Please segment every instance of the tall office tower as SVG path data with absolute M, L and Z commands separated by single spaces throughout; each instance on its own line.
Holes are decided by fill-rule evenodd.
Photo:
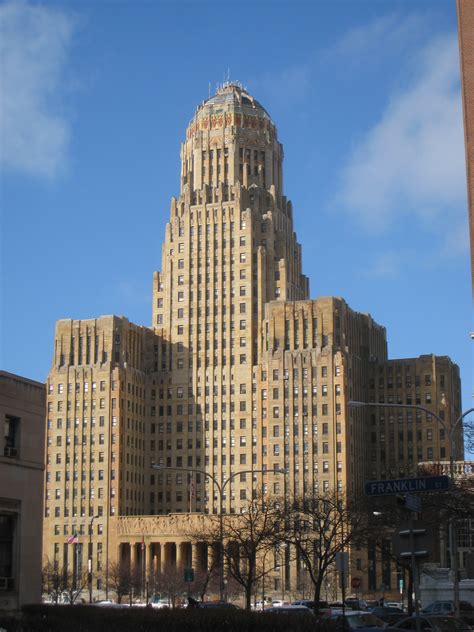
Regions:
M 219 485 L 224 485 L 223 511 L 240 514 L 259 487 L 268 493 L 286 497 L 335 490 L 348 495 L 360 491 L 367 478 L 411 471 L 419 458 L 449 458 L 449 445 L 428 418 L 419 427 L 407 410 L 394 431 L 394 415 L 380 409 L 352 409 L 347 402 L 423 401 L 444 414 L 449 425 L 459 407 L 459 376 L 449 359 L 424 356 L 415 360 L 387 360 L 386 331 L 367 314 L 352 311 L 342 298 L 325 297 L 310 301 L 308 280 L 302 273 L 301 250 L 293 230 L 292 206 L 283 193 L 283 151 L 274 125 L 265 109 L 239 85 L 227 84 L 196 110 L 181 148 L 181 182 L 179 198 L 173 199 L 162 252 L 162 269 L 153 278 L 153 322 L 151 328 L 139 327 L 122 317 L 108 316 L 84 321 L 64 320 L 57 322 L 53 365 L 48 378 L 47 461 L 44 536 L 44 553 L 60 568 L 67 564 L 77 572 L 92 562 L 95 590 L 106 585 L 108 562 L 118 560 L 154 572 L 167 564 L 206 563 L 206 555 L 190 544 L 190 528 L 197 525 L 205 537 L 206 515 L 220 511 Z M 297 586 L 298 565 L 288 565 L 285 587 Z M 367 566 L 367 555 L 360 554 L 354 572 Z M 80 538 L 74 549 L 66 541 L 77 532 Z M 153 464 L 164 467 L 162 472 L 151 469 Z
M 255 370 L 261 350 L 261 329 L 267 303 L 272 300 L 291 301 L 308 298 L 308 281 L 301 271 L 301 250 L 293 230 L 292 206 L 283 194 L 283 149 L 277 138 L 276 128 L 264 108 L 240 86 L 232 84 L 225 86 L 198 108 L 186 132 L 186 139 L 181 148 L 181 188 L 179 198 L 172 200 L 170 221 L 167 225 L 162 257 L 162 273 L 155 273 L 153 299 L 153 326 L 169 347 L 162 357 L 164 407 L 168 412 L 159 423 L 165 424 L 173 419 L 172 434 L 166 434 L 157 455 L 157 463 L 166 463 L 167 457 L 173 466 L 180 462 L 190 467 L 206 467 L 219 481 L 229 477 L 237 469 L 261 469 L 256 447 L 258 427 L 252 408 L 259 382 Z M 225 504 L 226 511 L 240 511 L 240 502 L 248 497 L 250 479 L 231 481 Z M 196 508 L 217 511 L 216 498 L 205 492 Z M 164 503 L 163 510 L 187 510 L 187 495 L 178 491 L 181 502 Z M 183 462 L 180 447 L 194 446 Z M 171 439 L 174 450 L 167 453 L 166 442 Z M 176 427 L 183 429 L 175 438 Z M 175 490 L 164 490 L 174 496 Z M 189 482 L 183 481 L 183 491 Z M 164 479 L 158 476 L 157 485 Z

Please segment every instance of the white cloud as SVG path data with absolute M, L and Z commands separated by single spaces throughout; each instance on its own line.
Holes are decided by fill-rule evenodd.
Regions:
M 439 225 L 442 213 L 450 222 L 458 221 L 459 213 L 465 213 L 465 173 L 462 120 L 462 110 L 459 85 L 459 66 L 457 41 L 454 35 L 435 38 L 415 58 L 415 78 L 410 87 L 394 95 L 380 119 L 355 146 L 348 161 L 341 171 L 340 189 L 335 202 L 353 216 L 365 227 L 375 230 L 383 230 L 402 215 L 415 217 L 429 224 L 436 221 Z
M 365 63 L 369 54 L 375 61 L 384 59 L 380 54 L 380 49 L 388 53 L 397 54 L 397 50 L 401 47 L 405 48 L 410 41 L 417 39 L 426 28 L 426 21 L 417 15 L 402 18 L 394 13 L 377 17 L 365 24 L 351 28 L 345 34 L 329 51 L 329 55 L 338 55 L 343 56 L 346 63 Z
M 55 176 L 64 164 L 70 133 L 70 127 L 66 116 L 60 111 L 64 70 L 75 22 L 71 17 L 55 9 L 18 0 L 6 2 L 0 6 L 1 101 L 0 138 L 1 147 L 0 162 L 3 169 L 50 178 Z

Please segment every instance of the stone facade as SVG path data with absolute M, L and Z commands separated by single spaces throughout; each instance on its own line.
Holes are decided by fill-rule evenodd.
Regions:
M 151 328 L 140 327 L 114 315 L 84 321 L 64 320 L 57 323 L 53 364 L 48 380 L 48 439 L 44 534 L 45 552 L 60 566 L 92 561 L 95 589 L 105 588 L 109 561 L 121 560 L 157 572 L 165 563 L 207 565 L 209 558 L 205 542 L 191 543 L 187 526 L 189 522 L 206 532 L 206 521 L 221 510 L 227 514 L 239 514 L 260 488 L 267 494 L 289 497 L 314 491 L 336 491 L 350 495 L 360 491 L 367 476 L 388 477 L 393 463 L 382 457 L 381 410 L 373 424 L 370 410 L 352 410 L 347 402 L 381 397 L 380 375 L 384 376 L 388 397 L 407 397 L 408 382 L 389 384 L 389 374 L 399 365 L 410 366 L 416 403 L 416 376 L 432 375 L 430 406 L 437 412 L 444 392 L 448 424 L 459 401 L 459 375 L 448 359 L 387 360 L 386 331 L 368 315 L 352 311 L 342 298 L 325 297 L 310 301 L 308 280 L 302 273 L 301 249 L 294 234 L 292 205 L 283 194 L 283 151 L 276 128 L 265 109 L 239 85 L 227 84 L 198 108 L 188 128 L 181 150 L 181 185 L 179 197 L 173 198 L 162 251 L 162 268 L 153 278 L 153 320 Z M 447 454 L 444 440 L 430 440 L 424 428 L 420 439 L 403 434 L 403 467 L 408 467 L 430 447 L 435 457 Z M 285 565 L 284 587 L 296 590 L 297 566 Z M 383 439 L 398 456 L 399 436 L 387 431 Z M 78 532 L 79 544 L 69 545 L 65 541 Z M 221 499 L 214 481 L 226 486 Z M 165 468 L 162 472 L 152 469 L 152 464 Z M 373 446 L 374 423 L 378 432 Z
M 468 214 L 471 251 L 471 267 L 472 281 L 474 290 L 474 147 L 473 143 L 474 127 L 474 7 L 471 0 L 457 0 L 458 30 L 460 57 L 460 63 L 464 125 L 468 205 Z
M 0 416 L 2 427 L 0 451 L 0 610 L 14 610 L 27 603 L 39 602 L 41 598 L 41 570 L 42 566 L 41 549 L 41 530 L 44 468 L 44 437 L 45 385 L 4 371 L 0 371 Z

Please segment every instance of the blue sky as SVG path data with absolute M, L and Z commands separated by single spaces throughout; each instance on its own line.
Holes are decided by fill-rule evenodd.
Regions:
M 390 357 L 408 357 L 431 352 L 449 356 L 461 366 L 465 409 L 471 405 L 472 376 L 469 332 L 472 328 L 463 140 L 454 0 L 242 1 L 236 2 L 83 0 L 74 2 L 0 2 L 3 119 L 1 136 L 2 278 L 2 369 L 44 381 L 50 365 L 55 321 L 60 318 L 87 318 L 111 313 L 127 315 L 133 322 L 150 325 L 152 273 L 161 267 L 161 245 L 171 197 L 179 191 L 179 144 L 196 107 L 227 75 L 242 82 L 267 109 L 277 125 L 285 151 L 285 190 L 293 203 L 297 235 L 303 247 L 303 269 L 310 278 L 311 296 L 342 295 L 354 309 L 371 313 L 388 331 Z

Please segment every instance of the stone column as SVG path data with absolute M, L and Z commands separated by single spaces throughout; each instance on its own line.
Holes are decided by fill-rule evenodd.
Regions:
M 153 573 L 153 557 L 154 547 L 153 543 L 149 543 L 146 547 L 147 548 L 146 557 L 146 565 L 147 563 L 146 570 L 147 578 L 151 578 L 151 577 Z
M 136 566 L 137 557 L 136 556 L 137 551 L 136 550 L 136 543 L 132 542 L 130 544 L 130 569 L 133 570 Z
M 163 544 L 162 545 L 162 559 L 161 572 L 165 572 L 167 568 L 168 567 L 169 567 L 171 562 L 170 547 L 170 543 L 165 543 Z
M 155 542 L 154 551 L 155 554 L 153 563 L 154 569 L 154 573 L 155 577 L 158 573 L 161 573 L 161 552 L 163 545 Z
M 183 544 L 182 542 L 177 542 L 176 545 L 176 568 L 179 569 L 183 568 L 185 560 L 185 556 Z
M 200 544 L 196 543 L 191 543 L 191 567 L 197 570 L 201 570 L 202 566 L 201 553 L 200 548 Z

